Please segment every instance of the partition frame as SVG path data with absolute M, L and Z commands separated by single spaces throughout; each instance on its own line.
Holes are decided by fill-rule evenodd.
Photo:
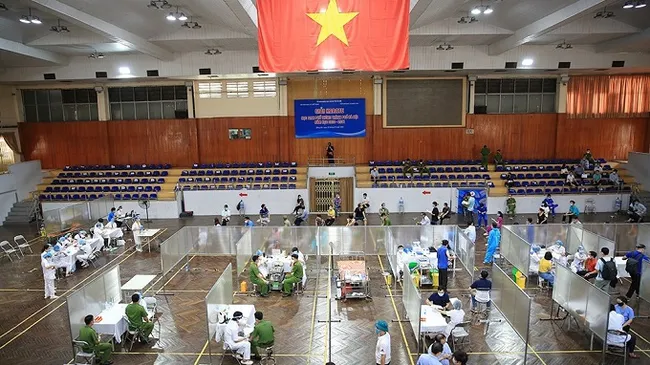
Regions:
M 513 265 L 521 273 L 528 278 L 530 265 L 530 254 L 531 244 L 528 243 L 526 239 L 517 234 L 510 226 L 503 226 L 501 230 L 500 255 Z M 504 232 L 508 232 L 507 236 Z
M 412 279 L 407 263 L 404 266 L 404 275 L 409 279 L 403 281 L 402 303 L 404 306 L 408 322 L 414 333 L 419 354 L 420 351 L 420 346 L 422 342 L 421 335 L 421 321 L 422 299 L 418 289 Z M 416 313 L 409 313 L 409 309 L 410 305 L 407 301 L 410 295 L 418 297 L 417 301 L 418 307 Z M 416 298 L 410 298 L 414 300 Z
M 459 260 L 463 266 L 470 276 L 470 278 L 473 278 L 475 265 L 475 243 L 470 240 L 461 229 L 456 229 L 456 247 L 454 251 Z M 467 255 L 466 256 L 468 261 L 466 262 L 463 261 L 458 254 L 461 239 L 466 240 L 466 241 L 470 247 L 467 251 Z
M 205 296 L 204 300 L 206 311 L 206 323 L 208 351 L 210 364 L 212 364 L 212 358 L 211 343 L 212 337 L 210 333 L 210 316 L 208 299 L 213 291 L 217 288 L 217 284 L 219 284 L 221 279 L 225 274 L 229 275 L 230 281 L 230 291 L 234 296 L 234 289 L 232 279 L 232 263 L 229 263 L 225 270 L 222 273 Z M 232 304 L 232 299 L 230 304 Z

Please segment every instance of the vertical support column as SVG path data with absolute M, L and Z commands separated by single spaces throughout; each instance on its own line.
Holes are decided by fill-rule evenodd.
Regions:
M 468 106 L 468 114 L 474 114 L 475 98 L 475 82 L 477 81 L 477 77 L 474 75 L 469 75 L 468 78 L 469 85 L 468 92 L 469 92 L 468 103 L 467 108 Z
M 278 78 L 278 91 L 279 113 L 280 116 L 288 116 L 288 99 L 287 78 Z
M 99 121 L 105 121 L 110 120 L 110 113 L 107 88 L 103 86 L 99 85 L 94 87 L 94 89 L 97 95 L 97 103 L 98 117 Z
M 194 83 L 190 81 L 184 83 L 187 90 L 187 102 L 188 118 L 192 119 L 193 118 L 195 117 L 195 111 L 194 100 L 195 96 L 194 91 Z
M 567 99 L 568 95 L 567 93 L 568 87 L 567 87 L 569 80 L 569 76 L 563 73 L 558 80 L 557 86 L 556 97 L 556 109 L 557 113 L 566 113 L 567 103 Z
M 382 111 L 383 105 L 383 79 L 379 76 L 373 76 L 373 100 L 374 98 L 373 113 L 375 115 L 381 115 L 383 110 Z

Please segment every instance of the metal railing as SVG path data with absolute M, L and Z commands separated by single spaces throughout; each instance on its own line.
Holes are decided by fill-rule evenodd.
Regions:
M 307 165 L 312 167 L 325 166 L 354 166 L 356 163 L 356 156 L 345 156 L 343 157 L 330 158 L 324 157 L 308 157 Z

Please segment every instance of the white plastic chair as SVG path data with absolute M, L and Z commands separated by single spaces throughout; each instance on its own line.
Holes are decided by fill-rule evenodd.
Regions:
M 7 240 L 0 242 L 0 247 L 7 257 L 13 262 L 13 259 L 11 258 L 11 254 L 15 254 L 18 259 L 20 259 L 19 253 L 20 251 L 12 247 L 10 243 Z
M 607 353 L 619 356 L 623 356 L 624 360 L 623 364 L 625 365 L 627 360 L 627 354 L 628 356 L 626 342 L 615 342 L 607 341 L 607 345 L 606 352 Z M 629 336 L 626 332 L 611 329 L 607 331 L 607 333 L 616 336 Z
M 464 349 L 467 344 L 469 351 L 470 342 L 470 338 L 467 329 L 472 323 L 469 321 L 465 321 L 457 324 L 451 331 L 452 342 L 454 351 L 458 350 L 457 345 L 461 345 Z
M 123 316 L 123 317 L 127 324 L 127 331 L 124 336 L 125 336 L 125 341 L 124 348 L 126 348 L 126 346 L 130 341 L 130 345 L 128 351 L 130 352 L 132 349 L 133 345 L 137 339 L 141 336 L 141 332 L 140 329 L 131 330 L 132 327 L 130 322 L 126 316 Z
M 14 242 L 20 251 L 22 256 L 24 257 L 24 254 L 23 249 L 29 249 L 30 253 L 34 254 L 33 253 L 33 251 L 27 240 L 25 239 L 23 235 L 18 235 L 14 237 Z

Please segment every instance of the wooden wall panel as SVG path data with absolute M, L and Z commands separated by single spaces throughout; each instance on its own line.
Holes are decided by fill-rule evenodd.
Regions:
M 293 132 L 289 132 L 288 117 L 241 117 L 237 118 L 215 118 L 197 119 L 197 129 L 199 150 L 197 155 L 202 163 L 221 162 L 247 162 L 278 161 L 291 159 L 289 155 L 290 150 L 287 145 L 293 138 Z M 228 133 L 229 128 L 251 128 L 252 140 L 230 140 Z
M 292 78 L 288 80 L 287 89 L 288 115 L 294 116 L 294 101 L 297 99 L 316 99 L 349 98 L 366 98 L 366 114 L 369 115 L 373 114 L 374 100 L 373 81 L 370 77 L 358 78 L 329 78 L 327 79 L 314 77 L 308 78 Z
M 110 144 L 109 150 L 111 162 L 115 164 L 152 163 L 169 163 L 175 166 L 189 166 L 198 161 L 198 155 L 196 133 L 192 132 L 195 128 L 195 119 L 181 119 L 177 120 L 150 120 L 128 121 L 114 121 L 108 122 L 108 133 Z
M 26 160 L 41 160 L 42 167 L 46 169 L 53 168 L 59 168 L 69 165 L 109 164 L 108 141 L 106 130 L 106 122 L 96 122 L 61 122 L 39 123 L 19 123 L 19 134 L 23 153 Z
M 568 119 L 565 114 L 558 114 L 556 157 L 565 158 L 581 156 L 587 148 L 591 149 L 594 156 L 609 159 L 626 159 L 628 152 L 634 151 L 647 152 L 646 137 L 648 133 L 648 118 L 589 119 Z

